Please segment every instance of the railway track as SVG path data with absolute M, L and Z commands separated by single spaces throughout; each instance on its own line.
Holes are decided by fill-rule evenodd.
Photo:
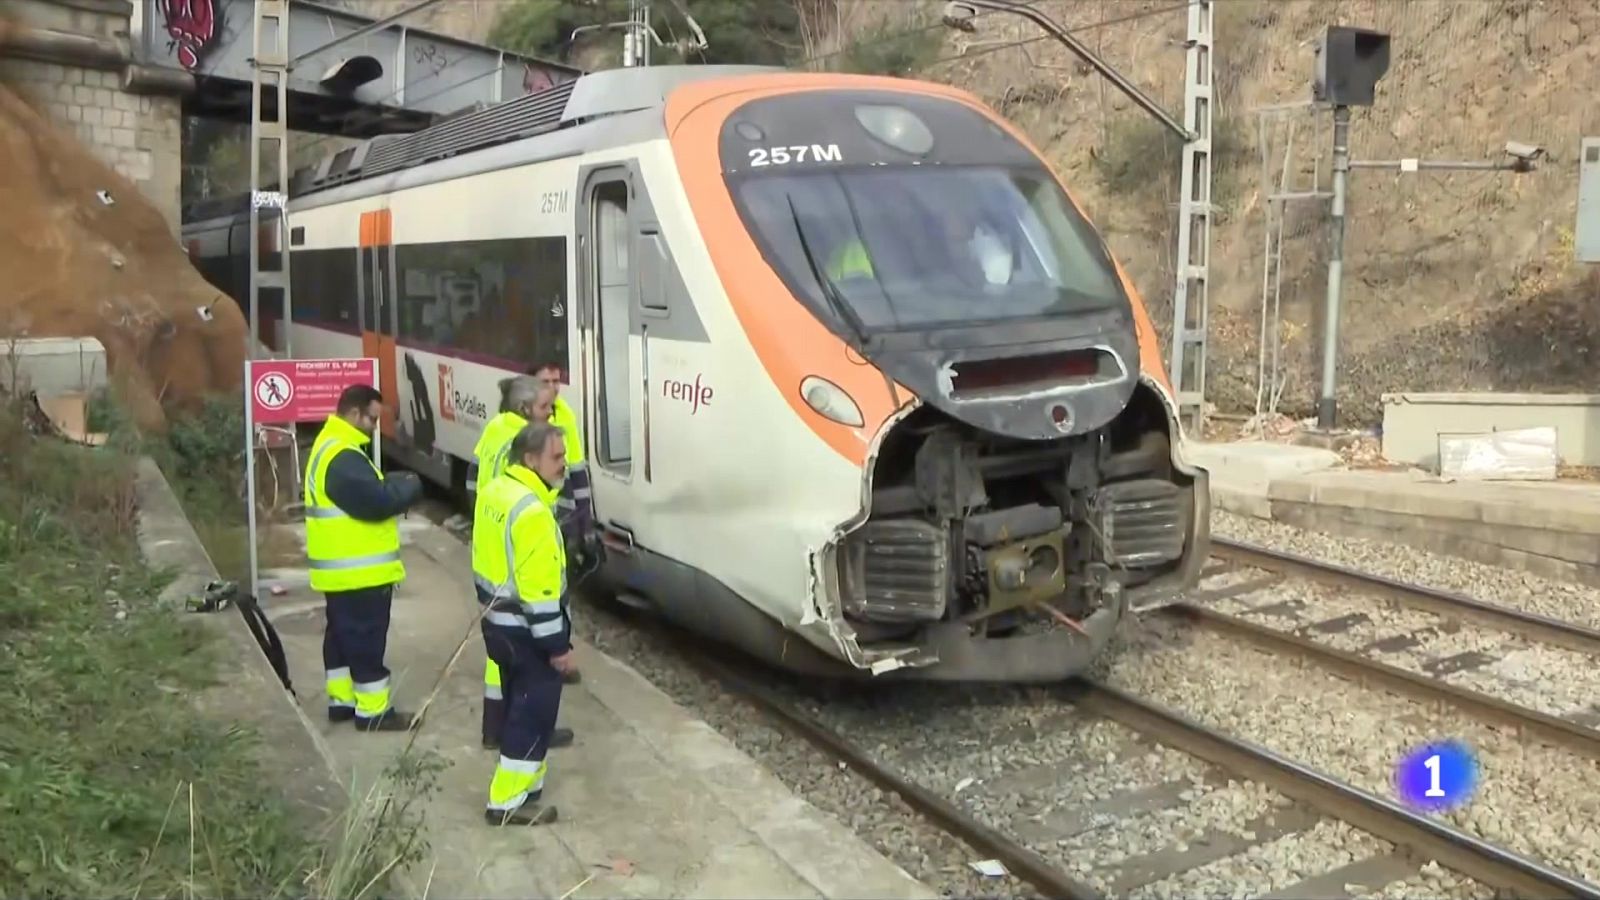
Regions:
M 1426 699 L 1451 703 L 1486 721 L 1517 728 L 1593 757 L 1600 757 L 1600 702 L 1580 685 L 1570 685 L 1571 673 L 1584 672 L 1600 654 L 1600 631 L 1434 588 L 1394 580 L 1305 557 L 1215 538 L 1213 556 L 1225 564 L 1203 571 L 1200 587 L 1183 603 L 1164 609 L 1163 615 L 1186 618 L 1196 625 L 1283 652 L 1297 653 L 1330 668 Z M 1303 579 L 1322 588 L 1314 599 L 1282 598 L 1282 588 L 1292 579 Z
M 925 819 L 1006 868 L 1042 896 L 1076 898 L 1104 896 L 1161 897 L 1208 893 L 1209 871 L 1258 855 L 1269 845 L 1299 842 L 1308 861 L 1277 872 L 1265 866 L 1249 896 L 1505 896 L 1598 898 L 1600 888 L 1445 823 L 1428 818 L 1248 741 L 1106 684 L 1083 682 L 1047 689 L 979 689 L 971 702 L 951 702 L 959 688 L 911 684 L 806 710 L 805 696 L 769 671 L 634 611 L 614 610 L 625 623 L 661 634 L 686 663 L 880 789 L 898 796 Z M 1419 676 L 1391 666 L 1380 673 L 1358 657 L 1190 604 L 1170 613 L 1296 652 L 1354 668 L 1388 686 L 1425 683 L 1435 699 L 1466 706 L 1482 717 L 1533 731 L 1545 739 L 1595 753 L 1595 735 L 1572 723 L 1478 696 L 1469 701 Z M 898 716 L 952 736 L 945 771 L 958 772 L 967 757 L 1002 761 L 999 777 L 957 780 L 911 776 L 914 761 L 874 738 L 895 732 L 885 724 Z M 986 733 L 983 710 L 997 704 L 1037 708 L 1028 733 Z M 1415 893 L 1378 893 L 1399 880 L 1415 886 Z M 1097 777 L 1127 767 L 1111 791 Z M 1451 884 L 1439 864 L 1467 878 Z
M 1017 829 L 960 803 L 961 784 L 952 791 L 913 782 L 879 757 L 808 714 L 753 663 L 731 662 L 726 653 L 696 638 L 668 629 L 692 665 L 750 702 L 781 725 L 888 792 L 896 794 L 939 827 L 992 858 L 1047 897 L 1152 895 L 1146 889 L 1260 844 L 1307 834 L 1332 822 L 1342 822 L 1388 844 L 1362 859 L 1339 857 L 1329 870 L 1301 872 L 1297 892 L 1266 896 L 1334 896 L 1365 876 L 1381 882 L 1422 869 L 1430 859 L 1481 884 L 1519 896 L 1600 898 L 1600 888 L 1437 821 L 1163 707 L 1104 684 L 1085 681 L 1043 691 L 1044 695 L 1128 730 L 1132 753 L 1146 753 L 1152 743 L 1208 763 L 1200 779 L 1180 778 L 1105 797 L 1063 817 L 1059 806 L 1031 816 L 1038 804 L 1019 803 L 1020 817 L 1043 827 Z M 1183 819 L 1187 807 L 1200 807 L 1219 793 L 1273 793 L 1274 813 L 1258 818 L 1234 841 L 1224 832 L 1201 834 L 1191 847 L 1178 839 L 1151 852 L 1133 854 L 1108 873 L 1089 872 L 1055 849 L 1077 838 L 1141 819 Z M 1002 779 L 1012 785 L 1070 787 L 1057 762 L 1045 761 L 1009 770 Z M 1100 891 L 1085 879 L 1093 876 L 1111 889 Z M 1004 692 L 1023 697 L 1034 692 L 1011 689 Z M 1019 746 L 1015 755 L 1026 761 L 1029 752 Z

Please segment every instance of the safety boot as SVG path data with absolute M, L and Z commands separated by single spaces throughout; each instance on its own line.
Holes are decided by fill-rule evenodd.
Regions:
M 343 723 L 352 721 L 355 717 L 355 710 L 350 707 L 330 706 L 327 710 L 327 718 L 330 723 Z
M 487 824 L 498 827 L 509 826 L 533 826 L 550 824 L 558 819 L 558 809 L 551 805 L 542 805 L 535 801 L 526 801 L 515 809 L 507 811 L 493 810 L 485 810 L 485 820 Z
M 370 718 L 357 717 L 354 724 L 358 730 L 370 732 L 388 732 L 407 731 L 415 727 L 420 720 L 420 716 L 412 713 L 402 712 L 391 708 L 378 716 Z

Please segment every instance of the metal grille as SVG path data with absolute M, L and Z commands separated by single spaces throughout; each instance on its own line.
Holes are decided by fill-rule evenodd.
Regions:
M 1152 566 L 1178 559 L 1182 556 L 1187 537 L 1191 496 L 1186 490 L 1171 482 L 1152 479 L 1142 479 L 1108 485 L 1096 493 L 1092 504 L 1093 514 L 1103 549 L 1103 559 L 1107 564 L 1131 568 Z
M 943 617 L 947 601 L 949 560 L 948 538 L 944 530 L 932 524 L 914 520 L 895 520 L 868 523 L 847 539 L 844 600 L 846 611 L 861 618 L 882 622 L 935 621 Z
M 578 81 L 570 80 L 532 94 L 453 119 L 403 137 L 386 136 L 372 140 L 368 154 L 340 172 L 331 172 L 327 178 L 315 183 L 312 190 L 320 190 L 351 181 L 371 178 L 441 159 L 552 131 L 560 127 L 564 110 Z

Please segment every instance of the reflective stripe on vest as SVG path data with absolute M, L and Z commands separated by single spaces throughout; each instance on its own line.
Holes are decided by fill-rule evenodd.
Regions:
M 326 473 L 336 456 L 346 450 L 361 453 L 358 442 L 365 436 L 338 417 L 330 417 L 313 445 L 304 483 L 303 499 L 305 508 L 307 553 L 311 587 L 318 592 L 340 592 L 392 584 L 404 579 L 405 572 L 400 553 L 401 542 L 398 521 L 393 518 L 377 523 L 365 522 L 350 516 L 326 497 Z M 377 465 L 361 454 L 382 482 L 383 476 Z
M 503 475 L 483 487 L 473 529 L 473 576 L 476 587 L 490 596 L 490 609 L 484 616 L 490 623 L 512 627 L 530 627 L 536 638 L 561 633 L 562 618 L 529 625 L 524 616 L 555 615 L 563 611 L 561 600 L 567 590 L 567 576 L 561 559 L 562 547 L 560 533 L 548 509 L 533 490 L 510 475 Z M 553 547 L 559 572 L 526 571 L 526 560 L 519 564 L 514 536 L 517 522 L 527 513 L 551 517 Z M 519 569 L 525 577 L 524 582 L 532 579 L 559 578 L 558 588 L 553 596 L 525 594 L 518 582 Z M 496 511 L 505 507 L 509 500 L 510 508 L 502 523 L 491 522 Z M 535 566 L 545 566 L 544 560 L 536 560 Z
M 561 430 L 566 452 L 566 460 L 569 470 L 581 467 L 585 464 L 584 450 L 579 428 L 577 416 L 573 409 L 563 398 L 557 397 L 554 403 L 549 421 Z

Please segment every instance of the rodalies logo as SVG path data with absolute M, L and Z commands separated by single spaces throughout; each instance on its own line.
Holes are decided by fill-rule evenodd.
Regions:
M 461 417 L 482 421 L 487 419 L 487 406 L 480 399 L 455 389 L 453 371 L 449 365 L 440 362 L 438 375 L 441 415 L 445 420 L 455 422 Z
M 456 422 L 456 411 L 453 396 L 453 372 L 450 366 L 440 363 L 438 367 L 438 382 L 440 411 L 443 418 L 447 421 Z

